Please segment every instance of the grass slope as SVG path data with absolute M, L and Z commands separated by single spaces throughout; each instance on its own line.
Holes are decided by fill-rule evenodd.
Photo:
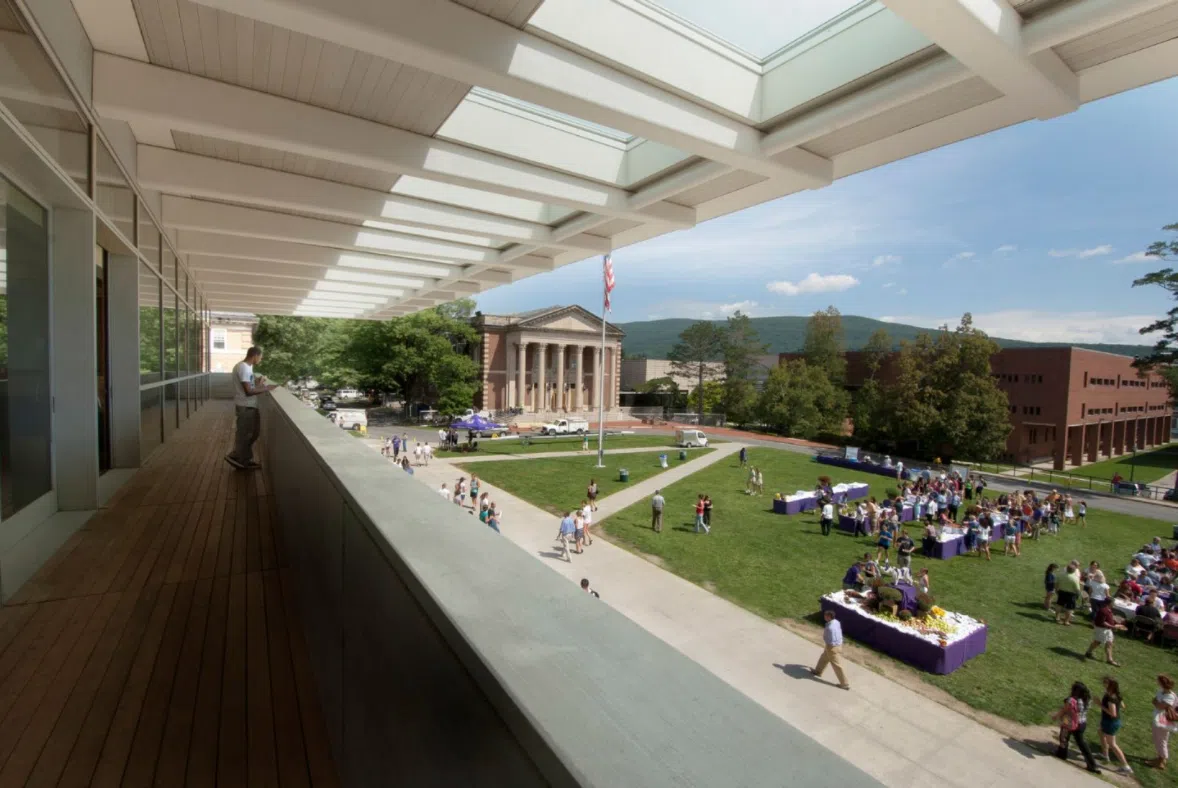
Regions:
M 1150 451 L 1137 453 L 1136 457 L 1130 454 L 1069 470 L 1072 475 L 1108 481 L 1118 472 L 1126 479 L 1149 484 L 1155 482 L 1178 469 L 1178 444 L 1172 444 Z
M 467 475 L 476 474 L 488 484 L 502 489 L 555 516 L 580 505 L 591 478 L 597 480 L 600 500 L 620 490 L 663 472 L 657 463 L 657 453 L 605 455 L 605 469 L 596 468 L 596 453 L 590 453 L 582 456 L 495 462 L 478 462 L 458 465 Z M 618 469 L 625 467 L 630 472 L 628 485 L 618 481 Z M 669 467 L 675 467 L 679 462 L 676 454 L 669 457 Z M 712 449 L 696 449 L 690 458 Z
M 682 318 L 618 323 L 626 333 L 623 343 L 624 352 L 633 355 L 644 355 L 650 358 L 665 358 L 678 339 L 679 334 L 696 320 Z M 752 324 L 762 341 L 769 345 L 769 353 L 796 352 L 802 350 L 808 316 L 775 316 L 750 319 Z M 898 323 L 889 323 L 861 316 L 843 315 L 842 320 L 845 333 L 847 349 L 853 350 L 863 347 L 873 332 L 880 328 L 886 329 L 895 341 L 910 340 L 929 329 Z M 1076 346 L 1133 356 L 1149 351 L 1147 346 L 1099 344 L 1082 344 Z M 994 338 L 1001 347 L 1058 346 L 1058 343 L 1040 343 Z
M 517 439 L 498 440 L 480 439 L 477 455 L 507 455 L 575 451 L 580 451 L 583 440 L 579 437 L 557 437 L 555 438 L 532 438 L 526 447 Z M 657 447 L 666 447 L 668 451 L 675 450 L 673 435 L 642 434 L 606 436 L 605 445 L 607 452 L 611 449 Z M 597 446 L 597 435 L 590 435 L 589 444 L 591 451 L 596 452 Z M 460 457 L 466 453 L 442 451 L 438 455 L 448 457 Z M 724 441 L 711 441 L 717 443 Z
M 933 593 L 943 607 L 982 618 L 989 623 L 988 652 L 949 676 L 920 675 L 972 706 L 1026 724 L 1046 724 L 1073 681 L 1082 680 L 1097 692 L 1101 676 L 1111 672 L 1120 680 L 1129 708 L 1119 741 L 1146 786 L 1173 785 L 1178 769 L 1173 763 L 1167 776 L 1146 769 L 1142 759 L 1153 757 L 1148 711 L 1157 672 L 1178 673 L 1177 654 L 1118 635 L 1115 654 L 1125 667 L 1117 669 L 1080 658 L 1089 643 L 1092 628 L 1082 620 L 1070 627 L 1057 626 L 1043 609 L 1043 568 L 1050 562 L 1099 560 L 1110 577 L 1118 581 L 1132 551 L 1156 535 L 1170 536 L 1168 523 L 1089 509 L 1087 528 L 1071 527 L 1038 543 L 1024 542 L 1022 557 L 983 559 L 962 556 L 947 562 L 914 558 L 914 569 L 929 566 Z M 735 455 L 666 488 L 667 521 L 662 535 L 650 531 L 648 505 L 641 501 L 601 523 L 612 540 L 635 551 L 660 557 L 660 565 L 769 619 L 812 619 L 821 595 L 839 588 L 846 568 L 873 545 L 838 532 L 823 538 L 814 515 L 785 516 L 772 514 L 772 492 L 812 488 L 817 475 L 829 473 L 836 481 L 866 481 L 877 498 L 891 482 L 884 478 L 819 466 L 804 455 L 757 448 L 750 450 L 750 463 L 761 467 L 768 495 L 754 498 L 744 495 L 744 478 Z M 692 534 L 693 501 L 699 492 L 714 496 L 713 531 L 708 536 Z M 1089 741 L 1097 740 L 1096 724 L 1090 726 Z

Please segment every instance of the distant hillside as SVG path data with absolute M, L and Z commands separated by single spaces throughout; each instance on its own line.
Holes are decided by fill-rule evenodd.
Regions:
M 666 358 L 681 332 L 696 320 L 678 318 L 617 324 L 626 334 L 623 343 L 624 352 L 629 355 L 644 355 L 650 358 Z M 777 316 L 750 319 L 762 340 L 768 344 L 772 353 L 800 351 L 803 346 L 808 316 Z M 861 316 L 845 315 L 842 318 L 848 350 L 861 349 L 877 329 L 884 327 L 896 342 L 913 339 L 927 329 L 909 325 L 885 322 Z M 1150 349 L 1144 345 L 1076 344 L 1077 347 L 1131 356 L 1143 354 Z M 994 338 L 1001 347 L 1066 346 L 1070 343 L 1041 343 Z

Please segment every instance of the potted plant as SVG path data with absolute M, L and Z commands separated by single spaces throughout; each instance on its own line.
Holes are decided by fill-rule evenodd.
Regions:
M 888 610 L 893 615 L 897 615 L 900 604 L 903 599 L 903 595 L 900 590 L 890 586 L 885 586 L 878 589 L 879 609 L 882 611 Z

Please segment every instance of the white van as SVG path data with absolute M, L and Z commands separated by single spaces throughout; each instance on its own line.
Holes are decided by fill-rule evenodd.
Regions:
M 367 417 L 365 409 L 341 409 L 334 411 L 331 415 L 332 420 L 339 426 L 344 429 L 357 429 L 361 427 L 367 427 Z
M 676 445 L 682 447 L 708 447 L 708 439 L 706 435 L 703 431 L 694 429 L 676 430 Z
M 362 396 L 361 392 L 353 388 L 344 388 L 339 390 L 336 394 L 337 399 L 342 400 L 359 400 Z

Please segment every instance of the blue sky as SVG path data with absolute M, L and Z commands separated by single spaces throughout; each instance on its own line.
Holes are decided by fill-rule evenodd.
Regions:
M 970 311 L 981 328 L 996 336 L 1044 341 L 1143 342 L 1136 330 L 1172 306 L 1162 291 L 1129 287 L 1134 278 L 1163 265 L 1139 257 L 1148 244 L 1165 237 L 1159 228 L 1178 219 L 1178 80 L 1170 80 L 1085 105 L 1075 113 L 1048 121 L 1028 122 L 837 181 L 826 189 L 801 193 L 619 250 L 613 254 L 617 284 L 612 318 L 618 322 L 672 317 L 721 318 L 738 308 L 755 316 L 808 314 L 832 304 L 843 312 L 934 327 Z M 587 260 L 480 294 L 479 307 L 490 314 L 577 302 L 596 310 L 600 302 L 600 258 Z

